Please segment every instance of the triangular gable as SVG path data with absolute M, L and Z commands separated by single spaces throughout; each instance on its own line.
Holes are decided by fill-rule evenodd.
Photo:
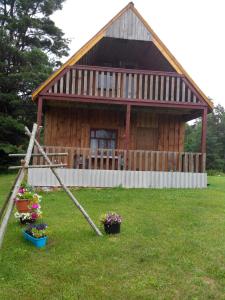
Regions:
M 129 39 L 138 39 L 152 41 L 176 71 L 178 73 L 184 75 L 193 86 L 202 98 L 208 105 L 212 110 L 213 104 L 192 79 L 168 49 L 159 38 L 149 25 L 135 8 L 133 3 L 131 2 L 123 9 L 109 22 L 91 39 L 56 71 L 32 93 L 32 98 L 35 99 L 41 91 L 47 87 L 57 76 L 60 77 L 60 73 L 64 71 L 66 67 L 74 65 L 78 60 L 82 57 L 104 37 L 113 37 Z M 123 28 L 127 28 L 127 25 L 130 29 L 130 31 L 122 30 Z
M 125 12 L 112 23 L 106 31 L 105 36 L 109 37 L 134 40 L 151 41 L 152 39 L 150 31 L 149 31 L 140 19 L 133 11 L 131 7 L 129 7 Z

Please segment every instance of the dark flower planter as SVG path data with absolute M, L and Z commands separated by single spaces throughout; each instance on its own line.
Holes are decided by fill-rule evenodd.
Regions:
M 108 224 L 104 224 L 104 229 L 107 234 L 116 234 L 120 233 L 120 223 L 115 223 L 117 224 L 111 224 L 113 225 Z

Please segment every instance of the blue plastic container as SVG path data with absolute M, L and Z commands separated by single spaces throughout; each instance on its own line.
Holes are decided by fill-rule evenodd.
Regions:
M 30 241 L 32 243 L 38 248 L 41 248 L 45 246 L 47 241 L 47 235 L 46 237 L 38 238 L 33 237 L 27 233 L 23 230 L 23 234 L 25 239 Z

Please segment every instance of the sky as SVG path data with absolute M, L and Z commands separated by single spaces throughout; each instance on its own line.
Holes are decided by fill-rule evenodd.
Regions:
M 215 105 L 220 104 L 225 107 L 225 78 L 224 74 L 225 66 L 225 0 L 134 0 L 133 2 L 136 8 L 172 53 L 207 96 L 211 98 Z M 57 11 L 52 17 L 58 27 L 62 29 L 66 37 L 71 40 L 70 47 L 70 55 L 72 55 L 78 50 L 127 4 L 130 1 L 120 0 L 66 0 L 61 11 Z

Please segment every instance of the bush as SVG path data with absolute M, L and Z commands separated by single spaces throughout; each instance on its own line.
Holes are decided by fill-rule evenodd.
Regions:
M 207 171 L 207 175 L 210 176 L 225 176 L 225 174 L 222 170 L 210 169 L 208 170 Z

